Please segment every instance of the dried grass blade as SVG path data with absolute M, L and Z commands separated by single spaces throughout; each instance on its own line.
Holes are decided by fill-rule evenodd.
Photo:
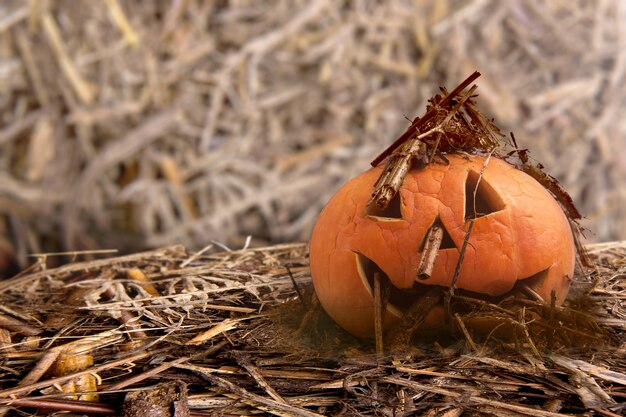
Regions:
M 199 375 L 203 378 L 223 389 L 235 394 L 243 399 L 269 407 L 266 411 L 273 414 L 282 415 L 278 413 L 290 413 L 295 416 L 304 417 L 323 417 L 323 415 L 301 408 L 287 404 L 280 403 L 272 399 L 266 398 L 250 392 L 222 378 L 218 377 L 207 371 L 203 368 L 198 366 L 184 365 L 177 366 L 189 370 Z
M 194 337 L 190 340 L 185 343 L 187 345 L 191 345 L 191 346 L 204 344 L 209 340 L 220 334 L 236 328 L 238 323 L 242 320 L 227 319 L 212 327 L 206 331 L 199 334 Z

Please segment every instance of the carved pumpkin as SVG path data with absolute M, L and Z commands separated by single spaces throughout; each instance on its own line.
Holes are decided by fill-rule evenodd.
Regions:
M 315 289 L 322 306 L 337 323 L 353 334 L 362 337 L 372 336 L 374 328 L 373 274 L 376 270 L 388 278 L 393 287 L 384 319 L 386 328 L 402 316 L 402 312 L 419 294 L 408 290 L 419 284 L 450 286 L 470 219 L 475 219 L 456 286 L 470 292 L 496 297 L 509 293 L 521 279 L 548 303 L 554 290 L 557 304 L 562 304 L 568 292 L 575 262 L 575 247 L 570 225 L 560 206 L 548 191 L 531 177 L 500 159 L 491 158 L 486 165 L 483 156 L 449 155 L 449 164 L 432 163 L 421 169 L 414 169 L 407 175 L 399 192 L 384 211 L 377 211 L 367 205 L 382 168 L 373 168 L 348 182 L 330 201 L 318 218 L 310 243 L 311 272 Z M 430 278 L 422 281 L 416 278 L 416 271 L 422 254 L 426 234 L 434 223 L 444 228 L 444 236 Z

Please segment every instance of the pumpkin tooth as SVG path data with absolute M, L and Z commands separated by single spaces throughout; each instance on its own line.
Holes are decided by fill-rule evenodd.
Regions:
M 416 298 L 416 293 L 420 292 L 417 284 L 414 289 L 406 290 L 399 289 L 392 284 L 387 274 L 373 261 L 361 253 L 354 252 L 357 268 L 357 272 L 369 294 L 374 298 L 374 274 L 378 273 L 381 283 L 388 293 L 386 297 L 386 302 L 387 310 L 398 317 L 402 316 L 402 312 L 407 309 Z

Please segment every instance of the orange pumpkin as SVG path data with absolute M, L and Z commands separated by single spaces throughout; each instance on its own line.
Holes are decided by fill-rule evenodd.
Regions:
M 444 286 L 451 284 L 470 219 L 475 219 L 458 278 L 456 287 L 472 292 L 496 297 L 509 293 L 521 279 L 548 303 L 554 290 L 558 305 L 566 299 L 575 263 L 575 245 L 569 222 L 559 205 L 548 191 L 531 177 L 500 159 L 477 156 L 448 155 L 449 164 L 431 163 L 424 168 L 410 170 L 399 192 L 385 211 L 378 211 L 367 205 L 382 167 L 375 167 L 348 182 L 329 202 L 318 218 L 310 243 L 311 272 L 315 289 L 322 306 L 337 323 L 356 336 L 367 337 L 374 335 L 373 273 L 377 271 L 387 276 L 393 287 L 384 319 L 386 328 L 402 316 L 403 311 L 418 294 L 406 290 L 413 288 L 415 283 Z M 444 228 L 444 236 L 430 278 L 422 281 L 416 278 L 416 271 L 422 255 L 426 234 L 434 223 Z

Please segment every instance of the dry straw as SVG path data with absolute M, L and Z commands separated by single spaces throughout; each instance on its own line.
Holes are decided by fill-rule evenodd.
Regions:
M 505 131 L 513 130 L 522 146 L 568 189 L 584 216 L 592 239 L 601 241 L 626 238 L 624 179 L 626 119 L 622 116 L 626 98 L 626 4 L 620 1 L 575 1 L 493 0 L 416 2 L 390 1 L 333 2 L 328 0 L 251 2 L 171 1 L 160 2 L 5 0 L 0 5 L 0 251 L 13 252 L 24 262 L 28 253 L 108 247 L 124 251 L 180 243 L 200 248 L 212 239 L 239 247 L 250 234 L 258 241 L 305 240 L 320 208 L 339 185 L 366 167 L 373 156 L 408 127 L 407 119 L 419 114 L 440 85 L 455 85 L 473 70 L 481 70 L 479 102 Z
M 513 339 L 499 340 L 493 335 L 481 338 L 465 325 L 468 315 L 457 315 L 457 332 L 450 337 L 433 341 L 416 332 L 416 338 L 385 345 L 385 352 L 376 352 L 373 342 L 356 340 L 332 324 L 316 303 L 310 303 L 311 290 L 306 247 L 301 244 L 288 244 L 242 251 L 189 253 L 179 246 L 122 257 L 74 263 L 56 268 L 31 272 L 4 282 L 0 290 L 1 315 L 11 319 L 0 321 L 0 405 L 6 406 L 5 415 L 13 410 L 63 410 L 94 415 L 116 415 L 153 416 L 145 410 L 178 410 L 176 416 L 247 415 L 262 413 L 283 416 L 312 416 L 346 414 L 381 415 L 466 416 L 477 415 L 562 417 L 593 412 L 605 416 L 623 415 L 626 405 L 626 244 L 610 243 L 587 247 L 598 268 L 590 276 L 576 276 L 571 298 L 564 307 L 552 308 L 526 299 L 521 310 L 511 311 L 505 299 L 499 305 L 455 295 L 453 302 L 476 303 L 472 314 L 500 318 L 518 329 Z

